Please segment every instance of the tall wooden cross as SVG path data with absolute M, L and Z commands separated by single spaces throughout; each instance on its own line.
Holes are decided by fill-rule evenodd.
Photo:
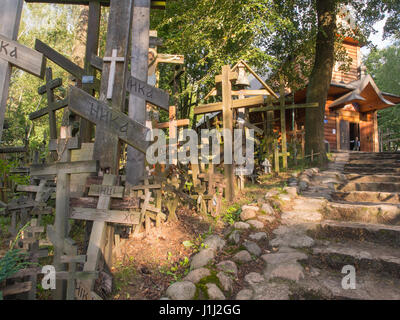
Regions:
M 57 271 L 64 271 L 65 267 L 60 258 L 64 255 L 64 240 L 67 236 L 68 230 L 69 203 L 70 175 L 76 173 L 96 173 L 98 170 L 97 161 L 91 161 L 70 162 L 72 149 L 79 149 L 80 145 L 79 138 L 71 136 L 71 126 L 61 127 L 60 140 L 50 140 L 49 149 L 58 153 L 58 162 L 50 165 L 32 165 L 30 171 L 32 175 L 38 175 L 42 176 L 49 175 L 57 175 L 56 198 L 56 214 L 54 228 L 56 235 L 54 253 L 54 259 L 53 264 Z M 65 283 L 61 280 L 57 280 L 57 287 L 54 296 L 57 299 L 63 299 L 65 296 Z
M 0 139 L 1 139 L 8 96 L 11 73 L 11 67 L 15 66 L 41 78 L 45 77 L 44 76 L 45 60 L 42 54 L 22 45 L 15 41 L 17 38 L 23 4 L 23 0 L 3 0 L 1 3 L 0 18 L 1 23 L 0 24 Z
M 114 78 L 114 84 L 112 87 L 112 98 L 108 100 L 113 111 L 119 112 L 123 112 L 125 108 L 126 92 L 125 90 L 127 69 L 129 37 L 132 22 L 133 8 L 133 0 L 121 0 L 119 1 L 110 1 L 110 9 L 107 34 L 105 53 L 105 57 L 111 57 L 115 49 L 118 51 L 116 56 L 124 58 L 124 63 L 115 64 L 115 77 L 112 76 L 111 63 L 103 63 L 100 92 L 100 101 L 107 101 L 107 95 L 109 92 L 109 79 Z M 110 133 L 101 123 L 97 122 L 94 149 L 94 159 L 99 160 L 101 169 L 113 174 L 117 174 L 119 169 L 119 162 L 121 146 L 117 136 Z
M 131 76 L 147 84 L 148 70 L 149 34 L 150 36 L 150 12 L 151 0 L 134 0 L 134 13 L 132 29 L 132 41 L 131 64 Z M 145 156 L 141 153 L 129 147 L 128 146 L 127 152 L 126 181 L 131 185 L 138 185 L 141 179 L 145 174 Z M 146 100 L 131 93 L 129 99 L 129 117 L 134 120 L 143 125 L 146 125 Z

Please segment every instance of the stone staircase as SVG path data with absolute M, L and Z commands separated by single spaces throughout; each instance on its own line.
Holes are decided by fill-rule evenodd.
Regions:
M 379 299 L 396 300 L 400 299 L 400 153 L 376 153 L 351 152 L 347 153 L 336 153 L 327 170 L 320 172 L 313 176 L 309 188 L 293 201 L 293 208 L 282 213 L 283 225 L 274 231 L 275 237 L 270 244 L 279 248 L 277 252 L 263 256 L 264 261 L 275 261 L 278 257 L 284 261 L 281 272 L 274 272 L 291 281 L 290 287 L 291 299 L 355 299 L 370 300 Z M 356 289 L 343 289 L 342 280 L 347 274 L 342 272 L 343 266 L 354 266 L 356 273 Z M 294 253 L 286 253 L 288 248 L 304 254 L 304 255 L 291 260 L 292 276 L 295 265 L 296 275 L 291 277 L 289 271 L 285 273 L 288 257 Z M 264 276 L 271 277 L 272 273 L 267 269 Z

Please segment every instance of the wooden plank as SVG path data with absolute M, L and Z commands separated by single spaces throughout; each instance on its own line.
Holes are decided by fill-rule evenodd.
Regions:
M 32 289 L 32 284 L 29 280 L 28 282 L 24 282 L 18 283 L 8 286 L 5 288 L 1 290 L 3 297 L 13 295 L 19 294 L 23 293 L 28 292 Z
M 78 79 L 81 80 L 85 73 L 84 69 L 83 69 L 71 61 L 67 58 L 50 47 L 38 39 L 36 39 L 35 44 L 35 49 L 42 54 L 47 58 L 71 74 Z
M 110 0 L 25 0 L 26 2 L 31 3 L 53 3 L 62 4 L 83 5 L 87 5 L 91 3 L 89 2 L 97 2 L 101 4 L 103 6 L 109 6 L 110 4 Z M 151 0 L 151 8 L 154 9 L 160 9 L 164 10 L 166 7 L 166 0 L 162 1 L 158 0 Z
M 13 40 L 17 39 L 23 5 L 23 0 L 4 0 L 1 2 L 0 19 L 0 34 L 1 34 Z M 6 110 L 8 97 L 9 93 L 9 88 L 11 73 L 12 68 L 10 63 L 6 60 L 0 59 L 0 140 L 1 140 L 4 123 L 4 118 Z
M 115 109 L 111 109 L 106 103 L 97 100 L 93 97 L 77 87 L 69 86 L 69 107 L 71 111 L 103 128 L 123 141 L 143 153 L 146 153 L 149 142 L 145 140 L 147 133 L 149 129 L 137 122 L 131 119 L 123 113 Z
M 88 195 L 91 196 L 99 196 L 104 195 L 109 196 L 113 198 L 123 198 L 124 196 L 124 187 L 122 186 L 117 186 L 97 185 L 91 185 L 89 191 Z
M 229 81 L 236 81 L 238 78 L 238 74 L 237 72 L 229 71 L 229 73 L 228 77 Z M 223 81 L 223 77 L 225 76 L 221 75 L 217 75 L 215 78 L 215 82 L 218 83 L 222 83 Z
M 169 110 L 169 94 L 162 90 L 152 86 L 143 81 L 142 81 L 132 76 L 128 79 L 126 88 L 131 94 L 148 102 L 167 111 Z
M 29 118 L 30 120 L 34 120 L 38 118 L 42 117 L 49 113 L 49 108 L 47 107 L 36 111 L 29 114 Z M 68 98 L 67 98 L 54 102 L 52 109 L 54 111 L 64 108 L 68 106 Z
M 242 89 L 244 90 L 232 91 L 232 95 L 235 96 L 265 96 L 270 95 L 270 93 L 269 91 L 264 89 L 258 90 Z
M 23 70 L 27 72 L 43 79 L 44 78 L 45 68 L 46 63 L 43 54 L 37 51 L 31 49 L 1 34 L 0 35 L 0 58 Z
M 312 108 L 317 107 L 320 105 L 317 103 L 309 103 L 307 104 L 301 104 L 295 105 L 291 104 L 289 105 L 285 105 L 285 108 L 288 109 L 295 109 Z M 263 112 L 280 110 L 281 107 L 279 106 L 269 106 L 265 107 L 262 107 L 258 108 L 250 109 L 250 113 L 255 112 Z
M 130 75 L 146 84 L 148 80 L 149 48 L 150 20 L 150 0 L 135 0 L 134 4 L 132 30 L 131 51 L 131 66 Z M 139 185 L 140 179 L 145 173 L 145 156 L 136 150 L 128 146 L 127 151 L 126 176 L 126 180 L 129 185 Z M 134 91 L 129 94 L 129 117 L 134 120 L 143 125 L 146 125 L 146 101 L 143 97 L 139 96 L 138 97 Z M 168 103 L 169 108 L 169 100 L 168 102 L 164 96 L 164 103 Z
M 66 148 L 70 150 L 75 149 L 80 149 L 81 147 L 81 141 L 79 136 L 75 136 L 77 137 L 72 137 L 65 141 L 55 139 L 51 139 L 49 142 L 49 146 L 48 147 L 50 151 L 56 151 L 60 143 L 62 144 L 62 148 L 58 148 L 62 150 Z M 66 146 L 65 144 L 66 142 Z
M 98 162 L 93 160 L 91 161 L 84 161 L 68 162 L 62 163 L 62 162 L 50 164 L 39 164 L 31 165 L 30 172 L 31 176 L 38 176 L 55 175 L 58 173 L 76 174 L 83 173 L 94 173 L 98 172 Z
M 232 108 L 234 109 L 243 108 L 251 108 L 264 104 L 264 98 L 261 96 L 257 96 L 255 97 L 233 100 L 232 104 Z M 222 111 L 222 103 L 210 103 L 212 104 L 200 105 L 194 109 L 194 113 L 195 115 L 219 111 Z
M 101 255 L 104 259 L 105 256 L 103 248 L 106 241 L 106 225 L 105 221 L 94 221 L 91 232 L 90 236 L 89 245 L 87 251 L 87 261 L 84 265 L 83 271 L 96 271 L 98 267 Z M 106 195 L 100 195 L 96 210 L 109 210 L 111 201 L 111 197 Z M 115 185 L 117 180 L 117 175 L 105 174 L 103 178 L 102 184 L 105 185 L 111 186 Z M 87 288 L 87 292 L 93 291 L 94 287 L 94 281 L 85 281 L 81 284 Z
M 130 190 L 133 191 L 141 190 L 152 189 L 159 189 L 161 188 L 161 184 L 155 184 L 151 185 L 142 185 L 130 187 Z
M 72 256 L 64 255 L 60 257 L 60 261 L 63 263 L 85 263 L 86 261 L 86 255 L 82 255 Z
M 93 221 L 100 222 L 104 222 L 120 224 L 131 225 L 138 225 L 140 217 L 140 212 L 123 211 L 104 209 L 75 208 L 72 208 L 70 215 L 70 219 L 81 220 Z
M 222 83 L 223 117 L 223 128 L 231 132 L 231 139 L 224 138 L 224 150 L 230 150 L 230 152 L 233 152 L 233 143 L 232 139 L 233 133 L 233 119 L 232 106 L 233 104 L 231 92 L 232 90 L 232 85 L 230 81 L 231 72 L 230 71 L 230 67 L 231 66 L 227 65 L 222 67 L 222 77 L 221 79 Z M 225 196 L 228 201 L 233 201 L 235 192 L 234 187 L 234 177 L 233 164 L 224 163 L 224 174 L 226 186 L 225 191 Z M 247 99 L 241 99 L 240 102 Z M 232 162 L 233 160 L 233 154 L 232 156 Z
M 287 168 L 287 145 L 286 124 L 286 118 L 285 97 L 285 86 L 284 81 L 282 75 L 280 78 L 280 108 L 281 130 L 281 139 L 283 160 L 283 164 L 282 166 L 285 171 Z
M 27 152 L 27 150 L 26 146 L 15 146 L 13 147 L 1 147 L 0 150 L 0 154 L 7 153 L 7 154 L 12 153 L 23 153 Z
M 98 272 L 90 271 L 91 272 L 86 271 L 76 272 L 62 271 L 60 272 L 56 272 L 56 279 L 59 280 L 73 280 L 77 279 L 82 280 L 93 280 L 97 279 L 98 275 Z
M 177 120 L 176 123 L 177 127 L 189 126 L 190 124 L 190 120 L 188 119 L 180 119 L 182 120 Z M 157 123 L 154 127 L 154 128 L 161 129 L 165 129 L 169 128 L 170 124 L 170 122 L 166 122 L 164 123 Z

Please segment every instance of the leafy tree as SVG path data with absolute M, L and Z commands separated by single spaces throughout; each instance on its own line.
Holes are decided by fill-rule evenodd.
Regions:
M 364 61 L 368 71 L 374 79 L 378 87 L 384 92 L 400 95 L 400 42 L 397 42 L 386 48 L 380 50 L 376 49 L 372 49 L 368 56 Z M 388 129 L 396 134 L 400 137 L 400 105 L 382 110 L 378 112 L 378 118 L 379 128 L 386 132 Z

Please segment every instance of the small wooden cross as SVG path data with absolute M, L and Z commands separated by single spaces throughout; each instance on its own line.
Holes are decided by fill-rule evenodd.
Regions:
M 62 78 L 52 79 L 52 69 L 47 67 L 46 72 L 46 84 L 38 89 L 39 95 L 47 94 L 48 107 L 42 109 L 32 113 L 28 116 L 30 120 L 34 120 L 48 114 L 49 116 L 50 135 L 50 139 L 57 139 L 57 132 L 56 111 L 67 106 L 68 104 L 68 99 L 58 100 L 60 101 L 55 101 L 54 90 L 62 86 Z
M 110 57 L 104 57 L 103 60 L 105 62 L 111 62 L 109 76 L 108 80 L 107 99 L 112 99 L 114 83 L 115 78 L 116 64 L 118 62 L 123 62 L 125 61 L 124 57 L 117 57 L 118 51 L 117 49 L 113 49 L 112 52 L 112 56 Z

